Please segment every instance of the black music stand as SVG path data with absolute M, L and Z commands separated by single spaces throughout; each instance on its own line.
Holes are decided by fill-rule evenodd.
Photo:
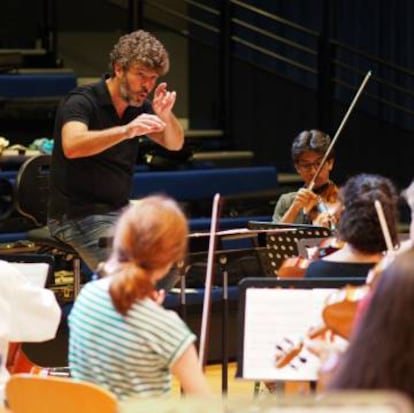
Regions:
M 259 257 L 259 266 L 261 262 L 260 257 L 260 250 L 265 249 L 260 247 L 256 247 L 250 249 L 228 250 L 222 250 L 214 251 L 213 264 L 218 263 L 222 276 L 222 299 L 223 317 L 222 328 L 223 332 L 222 351 L 222 392 L 226 394 L 228 383 L 228 339 L 227 335 L 228 317 L 228 267 L 229 257 L 242 254 L 246 254 L 246 251 L 255 251 Z M 280 228 L 273 227 L 269 228 L 259 228 L 255 229 L 241 228 L 219 231 L 215 231 L 215 237 L 222 241 L 249 238 L 256 240 L 259 234 L 265 233 L 268 234 L 273 234 L 282 230 Z M 185 278 L 182 276 L 181 288 L 182 300 L 181 302 L 183 307 L 182 314 L 185 314 Z M 201 238 L 209 236 L 209 233 L 192 233 L 189 238 Z M 187 272 L 190 267 L 188 263 L 183 266 Z M 194 258 L 197 254 L 190 254 Z M 286 232 L 292 231 L 286 228 Z M 212 293 L 206 290 L 205 293 Z M 258 242 L 253 241 L 254 245 Z M 213 276 L 215 272 L 213 269 Z
M 278 275 L 277 271 L 280 267 L 285 259 L 291 257 L 299 255 L 298 242 L 304 239 L 323 239 L 331 236 L 331 232 L 328 228 L 302 224 L 284 224 L 268 222 L 254 221 L 248 222 L 248 228 L 252 230 L 273 229 L 286 229 L 286 232 L 270 233 L 259 234 L 258 241 L 260 246 L 264 245 L 266 248 L 261 250 L 260 257 L 264 271 L 267 276 L 273 277 Z
M 222 287 L 221 301 L 222 309 L 222 341 L 221 345 L 222 353 L 222 391 L 225 395 L 228 389 L 228 373 L 229 351 L 228 340 L 229 300 L 229 280 L 233 272 L 230 264 L 237 262 L 240 259 L 247 257 L 255 261 L 254 264 L 258 269 L 258 273 L 262 272 L 259 256 L 259 250 L 263 248 L 253 248 L 217 250 L 214 255 L 215 274 L 220 274 L 220 277 L 216 277 L 214 285 Z M 201 272 L 206 270 L 205 265 L 207 258 L 207 252 L 190 253 L 185 260 L 177 264 L 180 274 L 180 308 L 179 312 L 183 320 L 187 322 L 186 288 L 188 283 L 187 279 L 192 269 L 196 265 L 201 264 Z M 245 271 L 249 274 L 248 276 L 252 277 L 252 271 Z

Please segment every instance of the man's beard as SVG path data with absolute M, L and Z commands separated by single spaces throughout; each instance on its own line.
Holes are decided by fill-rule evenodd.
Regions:
M 138 107 L 142 106 L 144 100 L 140 100 L 138 101 L 133 99 L 132 93 L 128 83 L 126 79 L 123 79 L 120 84 L 119 92 L 121 97 L 129 106 Z

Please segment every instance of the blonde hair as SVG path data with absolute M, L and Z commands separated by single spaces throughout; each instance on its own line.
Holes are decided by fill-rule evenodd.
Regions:
M 154 291 L 152 276 L 153 272 L 164 268 L 183 258 L 187 248 L 188 224 L 184 214 L 178 205 L 173 199 L 163 196 L 149 196 L 130 206 L 126 209 L 117 222 L 110 261 L 115 263 L 114 268 L 108 274 L 113 276 L 109 291 L 114 307 L 122 314 L 126 314 L 135 301 L 149 297 Z

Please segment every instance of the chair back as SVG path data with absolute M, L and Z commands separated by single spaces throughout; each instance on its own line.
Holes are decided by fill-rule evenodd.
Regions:
M 40 227 L 46 224 L 47 218 L 48 201 L 49 195 L 49 172 L 51 161 L 51 155 L 39 155 L 28 159 L 19 169 L 16 179 L 14 197 L 15 207 L 18 212 L 24 216 L 32 220 L 36 226 Z
M 110 392 L 94 384 L 65 378 L 45 377 L 26 374 L 18 374 L 11 376 L 6 386 L 6 399 L 10 410 L 14 413 L 45 413 L 49 412 L 70 413 L 89 413 L 93 412 L 106 413 L 115 413 L 117 410 L 117 401 L 115 396 Z

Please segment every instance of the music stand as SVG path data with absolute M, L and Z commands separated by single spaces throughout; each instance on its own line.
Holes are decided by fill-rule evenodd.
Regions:
M 264 240 L 259 237 L 259 244 L 263 242 L 267 248 L 260 253 L 260 258 L 262 262 L 262 266 L 267 276 L 273 277 L 278 275 L 278 270 L 285 259 L 291 257 L 299 255 L 298 242 L 303 239 L 323 239 L 331 236 L 331 232 L 328 228 L 302 224 L 284 224 L 268 222 L 254 221 L 249 221 L 248 228 L 252 230 L 271 229 L 287 230 L 276 233 L 264 233 Z
M 274 308 L 274 304 L 280 300 L 280 294 L 284 295 L 285 305 L 290 299 L 289 295 L 296 290 L 303 290 L 305 295 L 313 291 L 319 294 L 323 293 L 322 289 L 336 289 L 348 285 L 361 285 L 365 283 L 365 277 L 343 277 L 341 278 L 295 279 L 258 278 L 245 278 L 239 283 L 238 332 L 237 366 L 236 377 L 248 379 L 255 381 L 259 380 L 284 381 L 284 372 L 277 371 L 273 366 L 272 354 L 267 354 L 269 345 L 273 352 L 272 342 L 273 338 L 284 333 L 280 330 L 287 326 L 290 334 L 296 335 L 296 326 L 280 323 L 281 317 L 288 321 L 287 314 L 295 318 L 294 324 L 306 324 L 306 328 L 312 327 L 296 317 L 299 310 L 296 306 L 280 305 Z M 246 334 L 251 336 L 254 329 L 254 349 L 251 339 L 246 338 Z M 306 317 L 313 318 L 308 307 L 305 312 L 307 313 Z M 291 376 L 299 375 L 303 373 L 296 371 Z M 308 304 L 304 301 L 299 304 L 305 306 Z M 252 300 L 251 290 L 255 295 Z M 255 371 L 250 371 L 252 364 Z M 272 308 L 266 308 L 270 303 Z M 279 330 L 274 327 L 279 325 Z M 315 309 L 320 307 L 315 305 Z M 258 317 L 260 321 L 254 319 Z M 319 305 L 321 304 L 319 296 Z M 246 360 L 248 365 L 246 368 Z
M 316 248 L 320 246 L 321 242 L 321 238 L 302 238 L 297 241 L 298 252 L 298 256 L 305 258 L 311 258 L 311 256 L 309 256 L 309 251 Z
M 228 344 L 227 335 L 228 313 L 228 272 L 227 265 L 229 254 L 239 254 L 240 250 L 217 251 L 214 249 L 207 254 L 213 258 L 210 263 L 213 274 L 216 261 L 217 259 L 222 275 L 222 298 L 223 318 L 222 329 L 223 333 L 222 350 L 222 392 L 226 394 L 228 383 Z M 200 238 L 211 237 L 213 233 L 215 239 L 226 240 L 231 240 L 247 238 L 257 239 L 258 234 L 272 234 L 281 232 L 281 228 L 272 227 L 270 228 L 259 228 L 255 229 L 241 228 L 210 232 L 210 233 L 203 232 L 190 234 L 189 238 Z M 185 314 L 185 288 L 185 277 L 181 277 L 181 302 L 183 309 L 183 314 Z M 205 289 L 205 298 L 208 293 L 208 314 L 210 310 L 211 279 Z M 202 322 L 200 337 L 200 343 L 204 343 L 203 330 L 206 335 L 206 329 Z M 200 344 L 200 353 L 205 355 L 205 345 L 203 348 Z M 261 248 L 253 248 L 260 257 L 259 249 Z M 184 264 L 184 268 L 188 271 L 189 266 Z M 286 229 L 286 233 L 293 231 L 289 229 Z M 207 275 L 210 269 L 207 266 Z M 206 313 L 203 307 L 203 315 Z

